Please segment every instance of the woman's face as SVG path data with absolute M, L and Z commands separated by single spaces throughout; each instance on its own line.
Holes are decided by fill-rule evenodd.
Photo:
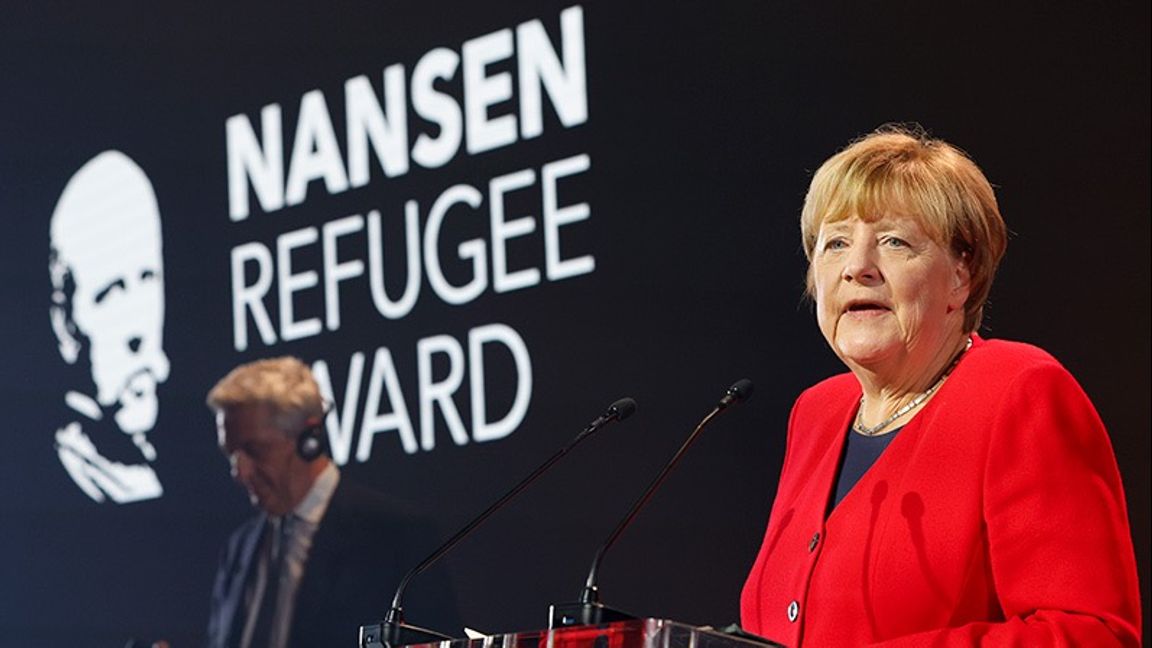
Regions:
M 967 265 L 933 240 L 917 219 L 903 216 L 887 215 L 871 223 L 854 217 L 821 225 L 811 261 L 819 327 L 834 351 L 851 369 L 863 368 L 899 379 L 919 380 L 941 354 L 950 355 L 963 329 L 964 304 L 970 291 Z

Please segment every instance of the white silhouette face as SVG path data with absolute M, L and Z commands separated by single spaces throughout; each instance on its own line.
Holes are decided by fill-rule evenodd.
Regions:
M 76 353 L 87 353 L 98 404 L 114 408 L 114 419 L 122 431 L 131 434 L 147 432 L 154 426 L 158 411 L 156 387 L 168 378 L 169 362 L 163 350 L 164 299 L 162 245 L 158 207 L 150 183 L 140 168 L 124 155 L 111 150 L 96 157 L 74 175 L 62 195 L 52 219 L 52 242 L 60 265 L 70 273 L 73 283 L 70 326 L 57 327 L 57 335 L 73 335 L 74 352 L 71 358 L 65 348 L 68 341 L 61 339 L 61 351 L 67 361 L 76 362 Z

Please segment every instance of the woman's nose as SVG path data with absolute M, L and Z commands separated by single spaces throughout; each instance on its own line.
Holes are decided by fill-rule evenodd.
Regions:
M 842 277 L 847 281 L 868 285 L 875 284 L 881 280 L 881 274 L 877 265 L 876 248 L 872 245 L 861 244 L 852 246 L 848 253 L 843 270 Z

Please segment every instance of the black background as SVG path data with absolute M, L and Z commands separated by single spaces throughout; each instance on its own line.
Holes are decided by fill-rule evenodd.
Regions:
M 757 382 L 756 398 L 712 427 L 603 564 L 601 586 L 607 603 L 642 614 L 717 625 L 737 620 L 739 589 L 759 543 L 780 465 L 787 408 L 801 389 L 839 370 L 801 296 L 804 270 L 796 220 L 811 171 L 849 140 L 888 121 L 915 121 L 968 151 L 992 180 L 1013 235 L 987 310 L 986 336 L 1030 341 L 1054 353 L 1085 386 L 1110 430 L 1127 491 L 1146 618 L 1149 598 L 1149 11 L 1147 3 L 590 3 L 584 5 L 589 121 L 565 130 L 548 110 L 542 137 L 388 180 L 375 167 L 370 184 L 332 197 L 314 182 L 304 204 L 235 223 L 228 221 L 224 120 L 274 102 L 283 105 L 287 153 L 300 95 L 317 87 L 325 93 L 341 140 L 342 82 L 396 63 L 410 69 L 425 52 L 539 18 L 556 40 L 561 2 L 468 3 L 347 1 L 338 3 L 200 3 L 194 7 L 116 2 L 88 6 L 46 2 L 6 8 L 0 27 L 0 305 L 0 388 L 8 429 L 0 463 L 0 645 L 51 645 L 120 646 L 129 636 L 168 637 L 181 647 L 199 641 L 217 547 L 249 510 L 217 450 L 203 394 L 236 363 L 276 353 L 328 360 L 339 395 L 350 354 L 389 347 L 416 426 L 416 340 L 443 333 L 463 342 L 472 327 L 501 321 L 521 334 L 532 355 L 534 392 L 526 421 L 504 440 L 456 447 L 440 426 L 435 451 L 404 455 L 392 434 L 379 435 L 370 462 L 347 464 L 344 475 L 414 502 L 450 530 L 484 507 L 619 396 L 632 395 L 641 404 L 636 417 L 589 441 L 449 558 L 467 623 L 488 632 L 542 627 L 548 604 L 576 596 L 595 546 L 726 386 L 745 375 Z M 564 229 L 565 255 L 594 254 L 594 273 L 449 307 L 424 286 L 413 313 L 396 322 L 375 315 L 363 281 L 345 285 L 342 330 L 237 354 L 232 345 L 229 251 L 238 244 L 377 208 L 396 229 L 404 199 L 417 198 L 424 213 L 441 190 L 462 181 L 484 189 L 491 177 L 581 153 L 591 157 L 591 170 L 562 186 L 561 203 L 589 202 L 591 218 Z M 47 222 L 70 174 L 106 148 L 124 151 L 149 173 L 163 213 L 167 308 L 165 348 L 173 364 L 154 433 L 166 495 L 160 500 L 118 507 L 92 504 L 65 477 L 50 446 L 65 383 L 48 322 Z M 543 266 L 540 226 L 509 246 L 512 267 Z M 448 245 L 485 231 L 450 216 Z M 487 386 L 495 413 L 511 402 L 511 386 L 497 381 Z M 530 190 L 513 213 L 540 213 Z M 457 401 L 467 418 L 467 379 Z M 494 356 L 490 374 L 510 371 Z M 297 307 L 317 310 L 318 293 Z

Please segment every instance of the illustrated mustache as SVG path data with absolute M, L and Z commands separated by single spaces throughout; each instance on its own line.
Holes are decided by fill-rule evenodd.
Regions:
M 132 384 L 142 376 L 149 378 L 155 386 L 167 381 L 169 373 L 169 364 L 166 355 L 160 352 L 159 357 L 146 363 L 143 367 L 138 368 L 123 379 L 112 394 L 114 399 L 111 403 L 98 403 L 105 414 L 114 413 L 120 409 L 122 397 L 125 393 L 137 391 Z
M 149 376 L 156 385 L 168 380 L 170 364 L 166 355 L 161 350 L 154 357 L 150 359 L 141 367 L 132 372 L 122 381 L 115 393 L 120 394 L 130 389 L 133 382 L 140 376 Z

